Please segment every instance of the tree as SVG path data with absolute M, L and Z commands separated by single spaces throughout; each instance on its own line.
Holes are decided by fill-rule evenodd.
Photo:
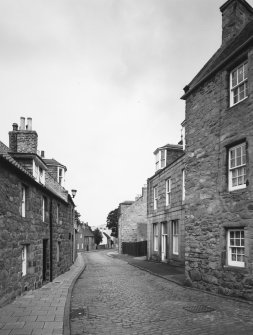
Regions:
M 96 245 L 99 245 L 102 241 L 103 240 L 103 236 L 101 232 L 98 228 L 96 228 L 93 233 L 94 235 L 94 240 Z
M 118 225 L 119 213 L 119 209 L 117 208 L 113 210 L 108 214 L 106 222 L 107 222 L 107 226 L 106 227 L 112 230 L 111 236 L 118 237 Z
M 81 224 L 81 220 L 80 219 L 81 215 L 78 211 L 74 210 L 74 213 L 75 221 L 78 228 Z

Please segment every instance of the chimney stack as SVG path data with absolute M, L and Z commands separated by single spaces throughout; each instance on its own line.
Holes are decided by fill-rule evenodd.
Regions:
M 25 118 L 21 116 L 20 121 L 20 128 L 18 131 L 18 126 L 15 122 L 12 126 L 13 130 L 9 132 L 9 147 L 11 152 L 16 153 L 30 153 L 37 154 L 38 136 L 36 132 L 32 130 L 32 118 L 27 118 L 27 127 L 25 127 Z
M 222 14 L 222 45 L 224 45 L 239 34 L 249 21 L 253 19 L 253 8 L 244 0 L 229 0 L 219 8 Z

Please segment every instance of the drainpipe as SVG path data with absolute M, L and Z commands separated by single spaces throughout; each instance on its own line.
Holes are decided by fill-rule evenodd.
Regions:
M 52 199 L 50 199 L 49 219 L 49 224 L 50 242 L 50 282 L 54 281 L 53 280 L 53 221 L 52 204 Z

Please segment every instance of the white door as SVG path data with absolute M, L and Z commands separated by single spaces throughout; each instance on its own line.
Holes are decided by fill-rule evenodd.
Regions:
M 166 260 L 167 258 L 167 223 L 162 223 L 162 232 L 161 245 L 162 243 L 161 257 L 162 261 Z

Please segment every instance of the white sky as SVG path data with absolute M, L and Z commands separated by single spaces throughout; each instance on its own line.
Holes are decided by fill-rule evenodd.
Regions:
M 184 88 L 221 44 L 221 14 L 218 8 L 226 1 L 222 0 L 53 0 L 0 0 L 0 109 L 2 114 L 0 126 L 0 140 L 9 145 L 8 134 L 14 122 L 19 123 L 20 116 L 33 118 L 33 127 L 39 135 L 39 150 L 45 150 L 46 158 L 54 158 L 68 167 L 66 181 L 69 190 L 75 187 L 78 191 L 75 202 L 83 220 L 93 226 L 104 224 L 108 213 L 117 207 L 120 202 L 134 199 L 148 178 L 154 174 L 154 161 L 153 152 L 157 147 L 170 143 L 177 144 L 180 139 L 180 125 L 184 118 L 184 101 L 180 100 Z M 248 2 L 253 5 L 253 0 Z

